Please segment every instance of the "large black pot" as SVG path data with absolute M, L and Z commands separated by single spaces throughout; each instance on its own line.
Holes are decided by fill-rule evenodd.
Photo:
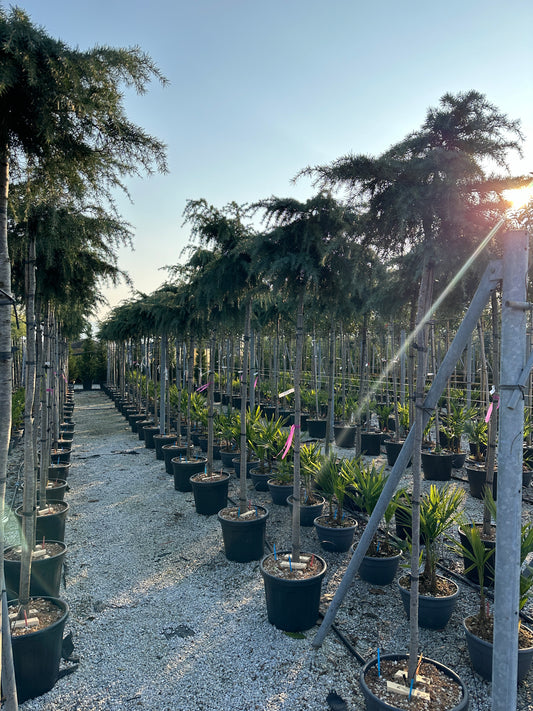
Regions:
M 265 557 L 261 562 L 260 568 L 264 583 L 268 618 L 269 622 L 282 630 L 289 632 L 303 631 L 311 628 L 317 623 L 321 592 L 322 581 L 327 569 L 326 561 L 319 556 L 314 556 L 322 565 L 321 571 L 317 574 L 308 578 L 294 579 L 285 579 L 272 574 L 265 569 L 265 563 L 272 555 Z M 288 551 L 282 552 L 277 555 L 284 555 Z
M 455 608 L 459 594 L 459 587 L 454 582 L 446 579 L 456 587 L 455 594 L 443 597 L 436 597 L 428 595 L 419 595 L 418 608 L 418 622 L 419 626 L 429 629 L 443 629 L 448 622 Z M 410 589 L 404 588 L 398 581 L 398 585 L 400 592 L 402 601 L 407 618 L 410 619 Z
M 144 441 L 145 437 L 144 428 L 153 425 L 154 420 L 150 419 L 145 419 L 137 422 L 137 432 L 139 441 Z
M 61 548 L 59 552 L 47 558 L 34 558 L 32 562 L 30 584 L 30 596 L 36 597 L 41 596 L 58 597 L 64 560 L 67 550 L 66 544 L 61 541 L 46 540 L 46 544 L 54 544 Z M 4 556 L 4 563 L 5 581 L 8 599 L 14 599 L 18 597 L 21 564 L 19 560 L 9 560 Z M 19 546 L 11 546 L 5 550 L 5 555 L 14 548 Z
M 222 464 L 223 468 L 227 469 L 229 468 L 233 468 L 233 460 L 236 456 L 237 452 L 238 451 L 234 450 L 220 449 L 220 459 L 222 460 Z
M 345 552 L 349 550 L 353 542 L 355 532 L 358 525 L 356 520 L 347 518 L 346 523 L 352 522 L 351 524 L 337 527 L 324 525 L 325 516 L 319 516 L 314 520 L 314 524 L 321 547 L 326 551 L 333 552 Z
M 150 449 L 155 449 L 154 436 L 159 433 L 160 429 L 158 425 L 149 425 L 143 427 L 144 435 L 145 448 Z
M 388 465 L 392 467 L 395 463 L 404 444 L 404 440 L 396 441 L 389 439 L 385 442 L 385 446 L 386 452 Z M 410 459 L 407 465 L 408 467 L 412 465 L 412 460 Z
M 361 432 L 361 453 L 370 456 L 376 456 L 380 454 L 381 450 L 381 433 L 377 432 Z
M 322 496 L 316 496 L 320 501 L 314 504 L 300 504 L 300 526 L 309 527 L 313 526 L 314 520 L 322 514 L 323 507 L 325 500 Z M 292 512 L 293 502 L 293 497 L 292 494 L 287 497 L 287 503 Z
M 162 445 L 163 458 L 164 458 L 166 472 L 171 476 L 173 475 L 173 468 L 172 459 L 186 456 L 187 452 L 187 446 L 185 445 L 172 444 Z
M 189 478 L 193 475 L 204 471 L 207 463 L 207 458 L 202 458 L 193 460 L 183 459 L 176 457 L 171 460 L 173 469 L 174 483 L 174 487 L 176 491 L 184 492 L 188 492 L 192 491 L 192 486 Z
M 421 464 L 425 480 L 438 481 L 449 481 L 451 478 L 452 468 L 454 457 L 454 453 L 444 453 L 424 452 L 421 453 Z
M 242 563 L 260 559 L 264 554 L 265 532 L 267 519 L 269 514 L 267 509 L 262 507 L 255 507 L 251 516 L 244 518 L 232 519 L 228 518 L 223 514 L 230 509 L 223 509 L 218 512 L 218 518 L 222 530 L 225 554 L 228 560 Z
M 359 681 L 362 693 L 365 699 L 365 703 L 366 711 L 398 711 L 398 707 L 392 706 L 373 693 L 370 689 L 365 680 L 369 672 L 373 672 L 378 663 L 377 657 L 368 661 L 362 668 L 360 672 Z M 467 688 L 459 676 L 450 669 L 442 664 L 434 660 L 424 659 L 424 663 L 430 663 L 456 682 L 462 692 L 461 700 L 453 708 L 451 707 L 446 711 L 467 711 L 470 706 L 470 696 Z M 391 654 L 381 656 L 381 660 L 405 660 L 407 665 L 407 655 Z
M 261 491 L 265 492 L 269 490 L 268 485 L 268 480 L 272 478 L 275 474 L 275 471 L 273 469 L 263 470 L 259 466 L 254 468 L 250 471 L 250 475 L 251 479 L 256 491 Z
M 146 420 L 146 415 L 147 414 L 143 413 L 136 412 L 128 416 L 128 422 L 133 433 L 137 434 L 138 432 L 137 427 L 139 422 Z
M 252 469 L 258 466 L 260 462 L 257 458 L 252 460 L 247 460 L 246 465 L 246 474 L 247 478 L 250 478 Z M 241 469 L 240 455 L 233 458 L 232 461 L 232 465 L 235 472 L 236 477 L 239 478 Z
M 397 553 L 396 555 L 384 557 L 385 556 L 364 556 L 359 567 L 358 573 L 361 578 L 367 582 L 376 585 L 383 586 L 392 583 L 397 572 L 401 557 L 401 553 Z
M 334 427 L 334 435 L 336 446 L 343 448 L 355 448 L 356 432 L 356 425 L 348 425 L 336 424 Z
M 71 467 L 71 463 L 70 462 L 66 463 L 51 464 L 48 468 L 48 477 L 51 479 L 58 479 L 67 480 L 68 475 L 70 472 Z
M 307 419 L 307 428 L 309 437 L 314 438 L 321 439 L 325 438 L 326 434 L 326 420 L 322 419 Z
M 18 702 L 22 703 L 27 700 L 41 695 L 52 689 L 58 678 L 64 628 L 69 615 L 69 609 L 67 603 L 61 599 L 52 597 L 53 602 L 63 611 L 62 617 L 50 626 L 28 634 L 11 638 Z
M 267 482 L 268 489 L 270 493 L 272 500 L 274 504 L 283 506 L 287 506 L 287 497 L 292 493 L 293 489 L 293 483 L 285 484 L 280 484 L 275 481 L 275 479 L 269 479 Z
M 36 525 L 36 540 L 40 541 L 44 538 L 47 540 L 64 541 L 66 521 L 66 518 L 69 507 L 67 503 L 63 501 L 47 501 L 51 505 L 57 506 L 60 510 L 52 513 L 45 513 L 37 516 Z M 22 525 L 22 513 L 23 507 L 19 506 L 15 511 L 15 514 L 19 520 L 19 524 Z
M 56 479 L 49 478 L 47 483 L 46 492 L 46 501 L 64 501 L 64 496 L 68 486 L 66 480 Z M 36 494 L 39 496 L 39 489 Z M 39 483 L 36 484 L 39 486 Z
M 204 515 L 213 515 L 218 513 L 221 509 L 226 507 L 229 481 L 230 477 L 229 474 L 224 474 L 223 477 L 211 480 L 195 480 L 194 476 L 190 478 L 194 497 L 196 513 Z
M 170 444 L 176 440 L 176 434 L 157 434 L 157 433 L 153 436 L 154 448 L 155 446 L 156 459 L 162 461 L 164 460 L 164 455 L 162 449 L 164 445 Z
M 51 451 L 51 463 L 69 463 L 71 454 L 71 448 L 65 448 L 61 448 L 55 449 L 54 447 Z
M 463 622 L 469 654 L 472 666 L 475 672 L 488 681 L 492 681 L 492 669 L 493 643 L 485 641 L 474 634 L 467 627 L 466 619 Z M 518 649 L 518 659 L 517 684 L 521 683 L 527 675 L 531 666 L 533 659 L 533 647 Z

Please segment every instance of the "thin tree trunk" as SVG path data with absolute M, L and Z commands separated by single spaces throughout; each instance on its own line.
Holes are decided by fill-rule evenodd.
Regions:
M 250 375 L 250 368 L 249 361 L 250 351 L 249 347 L 250 341 L 250 331 L 252 303 L 250 297 L 246 304 L 244 331 L 244 338 L 242 362 L 241 389 L 240 394 L 241 398 L 240 419 L 240 474 L 239 501 L 240 511 L 248 511 L 247 490 L 247 447 L 246 424 L 246 405 L 248 394 L 248 382 Z
M 500 341 L 499 334 L 499 314 L 497 296 L 495 291 L 491 295 L 492 326 L 493 332 L 493 363 L 495 364 L 493 368 L 493 385 L 496 396 L 493 400 L 493 405 L 488 424 L 487 451 L 486 470 L 486 487 L 492 493 L 493 485 L 496 452 L 496 446 L 498 431 L 498 403 L 499 381 L 499 369 L 498 364 L 500 360 L 499 345 Z M 486 537 L 490 535 L 492 522 L 490 512 L 487 506 L 483 506 L 483 532 Z
M 416 390 L 414 394 L 415 402 L 414 438 L 412 464 L 413 489 L 412 494 L 412 544 L 410 573 L 411 579 L 410 602 L 410 621 L 409 625 L 410 633 L 409 660 L 408 677 L 413 680 L 415 674 L 419 644 L 418 615 L 420 529 L 421 451 L 423 432 L 423 410 L 425 379 L 427 359 L 427 326 L 419 328 L 416 340 L 417 364 Z M 418 327 L 430 307 L 432 295 L 433 279 L 433 266 L 431 262 L 425 264 L 420 287 L 416 322 Z
M 300 389 L 303 343 L 304 292 L 302 291 L 299 297 L 296 330 L 296 353 L 294 369 L 294 379 L 295 401 L 293 447 L 294 460 L 293 497 L 292 528 L 292 560 L 299 563 L 300 557 L 300 436 L 301 414 L 301 394 Z
M 212 475 L 213 469 L 213 456 L 214 434 L 214 387 L 215 371 L 214 367 L 215 363 L 215 333 L 211 332 L 210 345 L 209 369 L 207 377 L 208 383 L 207 397 L 208 417 L 208 422 L 207 435 L 208 439 L 207 456 L 207 472 Z

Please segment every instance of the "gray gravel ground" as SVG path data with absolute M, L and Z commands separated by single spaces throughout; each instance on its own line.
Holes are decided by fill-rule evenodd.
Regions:
M 157 709 L 161 711 L 322 711 L 328 709 L 327 696 L 333 690 L 346 701 L 348 710 L 365 708 L 358 684 L 359 662 L 331 631 L 318 651 L 310 645 L 317 628 L 307 632 L 302 640 L 293 638 L 268 624 L 263 586 L 258 562 L 242 564 L 228 562 L 224 556 L 221 532 L 216 516 L 204 517 L 195 513 L 192 494 L 177 493 L 160 460 L 137 439 L 111 401 L 100 391 L 76 392 L 74 418 L 76 425 L 66 499 L 70 508 L 66 527 L 67 558 L 62 595 L 71 607 L 66 632 L 71 630 L 80 664 L 75 672 L 61 679 L 50 693 L 22 705 L 22 709 L 75 711 Z M 337 616 L 336 625 L 364 659 L 375 657 L 378 644 L 382 653 L 406 651 L 409 629 L 396 586 L 375 588 L 356 578 Z M 419 631 L 422 654 L 451 666 L 464 680 L 472 694 L 472 711 L 490 710 L 490 686 L 471 671 L 461 620 L 477 606 L 477 594 L 462 584 L 459 603 L 445 631 Z M 322 608 L 324 612 L 345 570 L 350 555 L 321 552 L 313 529 L 302 529 L 302 548 L 323 555 L 329 566 L 323 586 Z M 272 505 L 269 494 L 250 491 L 251 500 L 270 509 L 266 539 L 280 550 L 290 546 L 290 516 L 288 508 Z M 519 710 L 533 709 L 533 671 L 519 689 Z M 479 517 L 480 503 L 468 496 L 468 512 Z M 442 553 L 458 571 L 462 567 L 447 550 Z M 232 475 L 229 494 L 236 499 L 237 483 Z

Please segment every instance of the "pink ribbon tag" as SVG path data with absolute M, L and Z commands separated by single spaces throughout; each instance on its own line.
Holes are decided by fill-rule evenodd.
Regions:
M 212 383 L 210 382 L 197 388 L 195 392 L 200 393 L 208 389 L 209 387 Z
M 258 377 L 256 377 L 254 381 L 254 386 L 253 384 L 254 389 L 256 388 L 258 380 Z
M 490 419 L 492 413 L 493 407 L 494 402 L 496 402 L 496 409 L 499 409 L 499 396 L 495 395 L 493 395 L 493 402 L 491 402 L 487 411 L 487 413 L 485 417 L 485 422 L 488 423 Z
M 292 443 L 293 437 L 294 437 L 295 425 L 293 424 L 290 429 L 290 430 L 285 446 L 282 456 L 283 460 L 286 456 L 289 450 Z

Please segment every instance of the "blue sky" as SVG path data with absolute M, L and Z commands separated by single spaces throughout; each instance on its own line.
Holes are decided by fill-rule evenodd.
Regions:
M 190 233 L 181 223 L 185 201 L 202 197 L 219 208 L 231 201 L 246 203 L 273 195 L 305 199 L 315 192 L 309 180 L 291 181 L 297 172 L 308 165 L 327 163 L 349 152 L 377 155 L 421 125 L 428 107 L 436 105 L 443 94 L 477 89 L 511 118 L 521 120 L 526 139 L 523 160 L 512 159 L 513 174 L 533 172 L 532 30 L 533 4 L 530 0 L 449 0 L 445 3 L 410 0 L 378 0 L 373 3 L 350 0 L 144 0 L 22 0 L 17 4 L 51 35 L 83 50 L 98 44 L 123 47 L 138 45 L 150 55 L 170 82 L 166 89 L 154 84 L 146 96 L 125 95 L 126 110 L 131 119 L 167 144 L 170 173 L 128 182 L 133 204 L 119 197 L 120 212 L 135 231 L 134 250 L 120 250 L 120 267 L 129 272 L 138 291 L 150 292 L 167 278 L 162 266 L 177 263 Z M 104 289 L 111 306 L 130 296 L 128 288 Z

